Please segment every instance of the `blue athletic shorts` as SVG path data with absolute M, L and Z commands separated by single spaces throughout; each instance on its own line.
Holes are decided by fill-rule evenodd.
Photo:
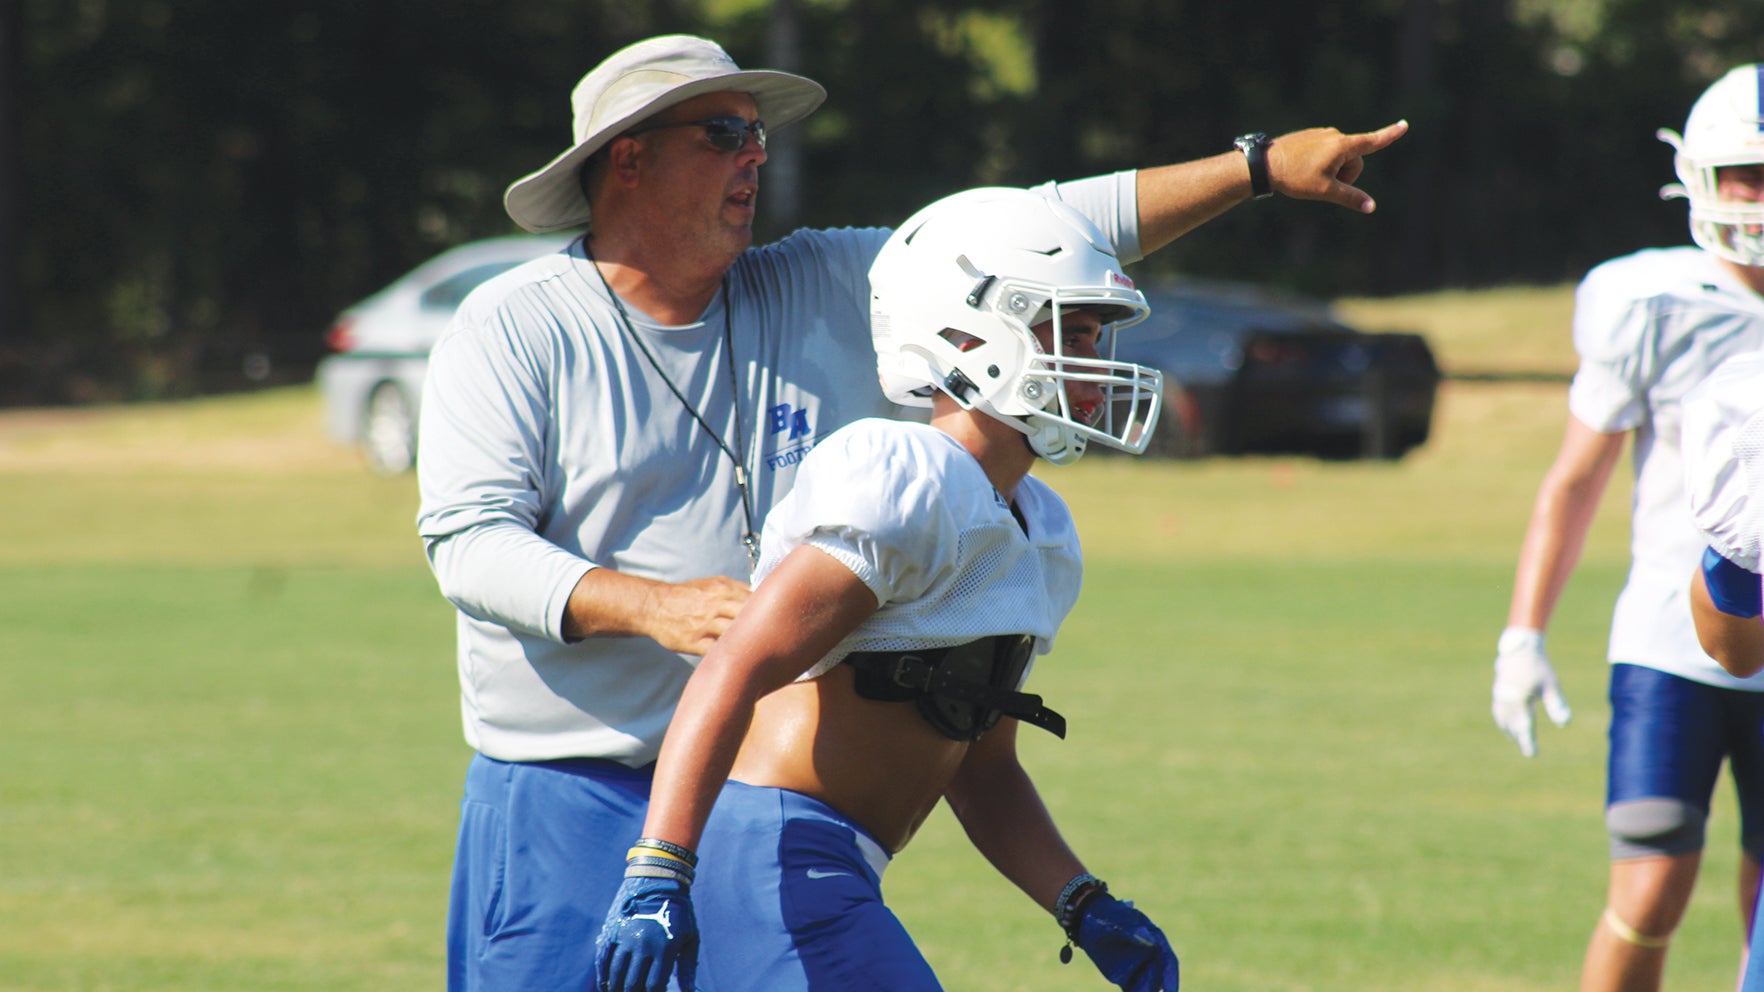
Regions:
M 866 832 L 831 807 L 798 793 L 729 781 L 722 790 L 702 838 L 692 899 L 702 934 L 697 976 L 701 992 L 939 992 L 941 985 L 897 917 L 884 905 L 878 885 L 889 855 Z
M 593 987 L 595 943 L 607 910 L 621 882 L 627 849 L 641 834 L 652 780 L 649 770 L 633 770 L 611 762 L 582 759 L 529 763 L 508 763 L 476 755 L 467 771 L 448 920 L 448 989 L 453 992 L 583 992 Z
M 1707 814 L 1724 757 L 1730 762 L 1740 809 L 1742 847 L 1755 860 L 1764 852 L 1764 754 L 1764 693 L 1714 687 L 1639 665 L 1614 664 L 1611 671 L 1610 700 L 1612 709 L 1606 805 L 1649 798 L 1674 798 Z

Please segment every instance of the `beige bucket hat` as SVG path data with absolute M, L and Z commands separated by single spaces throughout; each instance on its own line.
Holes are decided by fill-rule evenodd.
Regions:
M 574 146 L 541 169 L 510 184 L 503 199 L 509 216 L 523 228 L 536 234 L 586 225 L 591 211 L 577 180 L 577 171 L 590 156 L 631 127 L 669 107 L 704 93 L 730 91 L 750 93 L 769 132 L 806 117 L 824 101 L 827 92 L 818 83 L 801 76 L 773 70 L 742 70 L 719 45 L 701 37 L 668 34 L 632 44 L 607 58 L 580 81 L 572 93 Z

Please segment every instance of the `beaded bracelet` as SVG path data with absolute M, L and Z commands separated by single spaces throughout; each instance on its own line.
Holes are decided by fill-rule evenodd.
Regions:
M 1072 946 L 1078 941 L 1078 931 L 1084 908 L 1093 898 L 1108 891 L 1107 884 L 1086 871 L 1072 878 L 1061 891 L 1055 902 L 1054 913 L 1056 920 L 1067 936 L 1067 941 L 1058 954 L 1061 963 L 1069 963 L 1072 957 Z
M 1076 876 L 1068 882 L 1057 897 L 1054 908 L 1055 921 L 1070 935 L 1076 940 L 1076 931 L 1079 920 L 1078 913 L 1086 899 L 1079 901 L 1080 894 L 1089 895 L 1088 887 L 1095 886 L 1101 891 L 1107 891 L 1107 885 L 1095 876 L 1086 872 Z

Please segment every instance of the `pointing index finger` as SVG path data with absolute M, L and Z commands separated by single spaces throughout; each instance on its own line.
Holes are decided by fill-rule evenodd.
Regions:
M 1409 122 L 1404 119 L 1376 130 L 1355 135 L 1352 142 L 1357 153 L 1366 154 L 1383 149 L 1402 137 L 1409 130 Z

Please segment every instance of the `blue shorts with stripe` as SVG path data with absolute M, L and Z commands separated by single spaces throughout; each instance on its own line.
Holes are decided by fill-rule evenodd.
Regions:
M 1606 806 L 1646 799 L 1675 799 L 1707 815 L 1724 759 L 1731 765 L 1741 818 L 1741 834 L 1743 849 L 1755 860 L 1764 852 L 1764 693 L 1711 686 L 1643 666 L 1621 663 L 1612 665 L 1610 687 L 1611 716 Z
M 799 793 L 729 781 L 722 789 L 701 841 L 692 899 L 702 935 L 696 980 L 702 992 L 935 992 L 942 988 L 904 927 L 882 900 L 880 878 L 889 856 L 863 829 L 827 805 Z

